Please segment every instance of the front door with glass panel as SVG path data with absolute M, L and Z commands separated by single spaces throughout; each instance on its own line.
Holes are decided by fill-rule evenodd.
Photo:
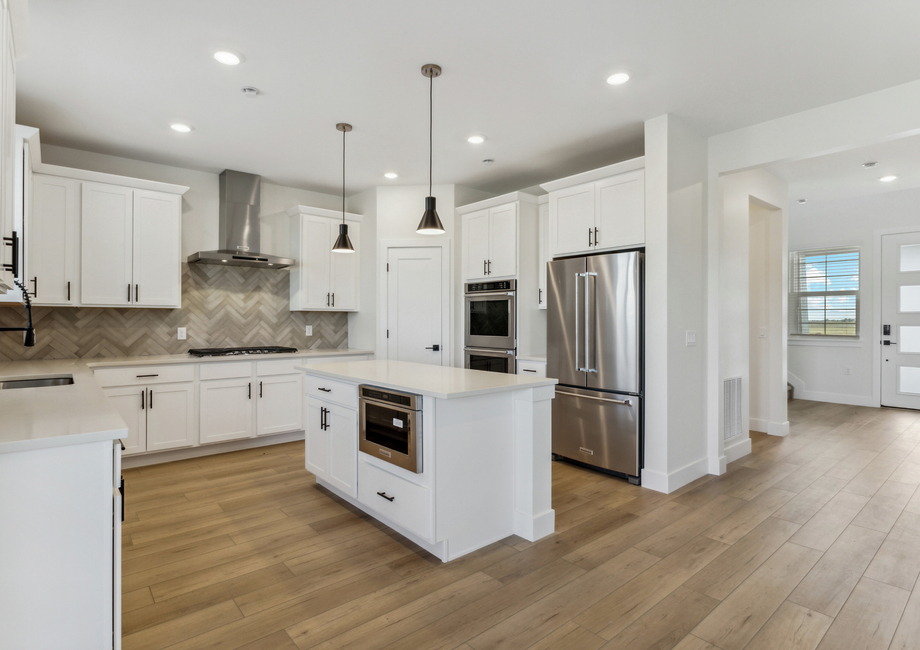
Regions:
M 881 342 L 881 404 L 885 406 L 920 409 L 920 232 L 882 236 L 882 336 L 878 337 Z

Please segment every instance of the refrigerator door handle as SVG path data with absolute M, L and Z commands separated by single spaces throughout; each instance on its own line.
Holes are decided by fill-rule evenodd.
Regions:
M 579 324 L 579 316 L 580 312 L 579 305 L 579 278 L 584 277 L 584 273 L 576 273 L 575 276 L 575 358 L 575 367 L 577 371 L 582 372 L 586 371 L 586 368 L 582 367 L 581 363 L 579 347 L 579 340 L 582 335 L 582 328 Z
M 632 406 L 632 400 L 628 399 L 622 400 L 606 398 L 603 398 L 561 391 L 557 389 L 556 392 L 557 395 L 564 395 L 583 399 L 623 405 Z
M 597 272 L 586 272 L 585 278 L 585 372 L 594 373 L 598 373 L 597 366 Z M 589 280 L 593 286 L 593 291 L 589 291 Z

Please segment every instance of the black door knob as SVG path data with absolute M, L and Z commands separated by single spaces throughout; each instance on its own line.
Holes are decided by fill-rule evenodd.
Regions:
M 433 346 L 424 348 L 427 350 L 439 351 L 440 349 L 440 345 L 438 344 L 434 344 Z

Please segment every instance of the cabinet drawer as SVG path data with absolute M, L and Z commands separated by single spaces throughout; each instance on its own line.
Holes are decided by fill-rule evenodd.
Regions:
M 285 359 L 256 362 L 256 374 L 259 376 L 266 376 L 292 374 L 298 374 L 302 372 L 296 368 L 305 364 L 303 358 L 291 358 Z
M 171 382 L 186 382 L 194 380 L 195 364 L 174 364 L 176 365 L 108 368 L 95 369 L 94 374 L 97 380 L 103 387 L 143 385 Z
M 359 456 L 358 467 L 358 500 L 390 520 L 425 539 L 431 539 L 431 494 L 429 488 L 413 483 L 364 461 Z
M 358 405 L 358 389 L 356 385 L 316 376 L 306 375 L 304 379 L 305 395 L 351 408 L 356 409 Z
M 204 380 L 217 379 L 240 378 L 247 378 L 252 376 L 252 362 L 226 362 L 202 364 L 200 370 L 200 379 Z
M 522 360 L 518 360 L 517 365 L 517 374 L 528 376 L 546 377 L 546 362 L 541 362 Z

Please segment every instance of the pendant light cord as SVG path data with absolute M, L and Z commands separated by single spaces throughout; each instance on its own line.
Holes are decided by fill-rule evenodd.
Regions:
M 345 200 L 346 184 L 345 186 L 346 178 L 345 174 L 346 172 L 345 160 L 346 152 L 346 145 L 345 140 L 346 132 L 343 128 L 343 184 L 342 201 L 343 219 L 343 223 L 345 223 Z
M 433 82 L 434 74 L 429 75 L 430 85 L 429 118 L 429 196 L 432 196 L 432 168 L 433 164 L 432 160 L 433 156 Z

